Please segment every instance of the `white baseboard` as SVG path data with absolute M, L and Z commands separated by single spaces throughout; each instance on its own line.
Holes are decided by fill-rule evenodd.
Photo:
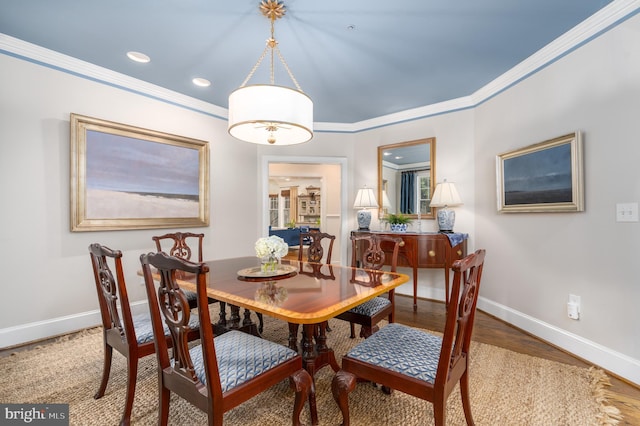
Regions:
M 510 308 L 479 296 L 478 309 L 483 311 L 519 328 L 576 356 L 616 375 L 628 381 L 640 386 L 640 361 L 589 340 Z
M 81 313 L 55 318 L 49 320 L 30 323 L 0 329 L 0 349 L 32 342 L 65 334 L 100 325 L 102 323 L 99 310 L 94 310 Z M 131 303 L 131 308 L 133 315 L 147 310 L 147 303 L 143 301 Z

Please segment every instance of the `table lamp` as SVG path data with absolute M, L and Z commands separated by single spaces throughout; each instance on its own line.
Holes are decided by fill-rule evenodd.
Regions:
M 358 190 L 354 204 L 354 209 L 358 209 L 357 216 L 359 231 L 368 231 L 371 220 L 371 212 L 367 209 L 378 208 L 378 206 L 373 189 L 365 187 Z
M 440 208 L 437 212 L 437 216 L 439 231 L 443 233 L 453 233 L 453 228 L 455 220 L 455 212 L 446 207 L 458 206 L 463 204 L 459 195 L 455 187 L 454 183 L 445 181 L 437 184 L 429 206 Z

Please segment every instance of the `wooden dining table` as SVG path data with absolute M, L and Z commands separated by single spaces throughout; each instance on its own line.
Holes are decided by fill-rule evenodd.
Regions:
M 401 285 L 410 279 L 406 274 L 287 260 L 282 260 L 278 270 L 274 273 L 261 273 L 259 259 L 253 257 L 240 257 L 205 262 L 211 268 L 207 278 L 207 295 L 236 309 L 226 324 L 227 328 L 242 328 L 256 330 L 246 310 L 258 312 L 289 323 L 289 346 L 302 354 L 304 367 L 313 377 L 316 371 L 329 364 L 336 372 L 339 368 L 333 351 L 326 343 L 326 322 L 335 316 Z M 185 289 L 195 291 L 194 281 L 185 276 L 177 282 Z M 297 332 L 300 326 L 304 329 L 299 347 Z M 239 318 L 238 307 L 245 308 L 245 319 Z

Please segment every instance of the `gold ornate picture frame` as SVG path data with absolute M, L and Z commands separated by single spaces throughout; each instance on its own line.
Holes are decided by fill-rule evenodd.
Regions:
M 209 226 L 209 146 L 207 142 L 71 113 L 70 122 L 70 206 L 71 232 Z
M 566 135 L 498 155 L 496 159 L 497 191 L 498 212 L 584 212 L 584 181 L 582 140 L 579 131 Z

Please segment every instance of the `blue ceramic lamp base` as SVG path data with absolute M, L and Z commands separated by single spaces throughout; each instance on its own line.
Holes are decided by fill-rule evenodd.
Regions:
M 450 210 L 446 208 L 439 209 L 437 213 L 437 217 L 439 229 L 439 232 L 444 233 L 453 233 L 453 228 L 455 221 L 455 212 L 452 210 Z
M 359 210 L 357 213 L 357 217 L 359 229 L 357 230 L 362 231 L 368 231 L 371 221 L 371 213 L 369 210 L 363 209 L 364 210 Z

